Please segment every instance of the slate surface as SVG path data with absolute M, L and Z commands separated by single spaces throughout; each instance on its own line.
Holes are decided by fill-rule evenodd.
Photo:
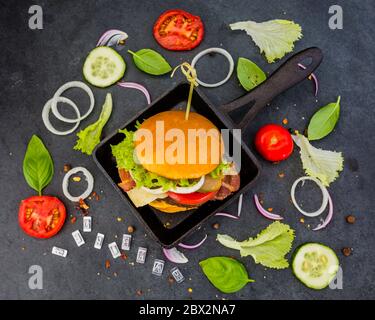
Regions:
M 88 298 L 117 299 L 276 299 L 374 299 L 374 211 L 372 206 L 375 152 L 373 142 L 375 92 L 373 88 L 375 63 L 373 57 L 375 27 L 371 21 L 375 12 L 373 1 L 333 1 L 344 9 L 344 30 L 331 31 L 328 26 L 328 1 L 260 1 L 143 1 L 39 1 L 0 2 L 1 65 L 0 92 L 0 175 L 2 208 L 0 218 L 0 299 L 84 299 Z M 294 278 L 290 270 L 266 270 L 250 258 L 242 259 L 255 282 L 236 294 L 224 295 L 211 286 L 201 272 L 197 262 L 211 255 L 238 255 L 235 251 L 221 247 L 215 240 L 217 231 L 212 229 L 211 223 L 220 222 L 220 231 L 242 239 L 255 235 L 270 223 L 257 213 L 251 199 L 252 191 L 245 195 L 241 222 L 216 218 L 185 242 L 195 243 L 207 232 L 209 239 L 200 250 L 186 253 L 190 260 L 188 264 L 179 266 L 186 279 L 181 285 L 169 284 L 167 280 L 172 264 L 167 262 L 163 276 L 159 278 L 151 274 L 153 258 L 163 258 L 160 247 L 152 241 L 105 178 L 97 169 L 92 159 L 73 150 L 75 135 L 61 137 L 50 134 L 41 122 L 41 109 L 57 88 L 67 81 L 82 80 L 81 68 L 86 54 L 95 44 L 101 33 L 110 28 L 124 29 L 129 35 L 128 48 L 135 50 L 149 47 L 160 51 L 173 66 L 190 59 L 203 49 L 218 45 L 229 50 L 236 60 L 240 55 L 251 59 L 267 72 L 273 71 L 279 63 L 268 65 L 246 33 L 229 31 L 228 23 L 249 19 L 260 21 L 276 18 L 292 19 L 302 25 L 304 38 L 296 44 L 296 51 L 311 46 L 320 46 L 324 52 L 324 61 L 317 72 L 321 88 L 316 102 L 311 81 L 306 81 L 279 97 L 254 120 L 245 139 L 252 148 L 252 136 L 261 125 L 271 122 L 278 123 L 288 117 L 289 126 L 302 131 L 317 108 L 335 100 L 338 95 L 342 96 L 341 117 L 335 131 L 326 138 L 313 144 L 319 147 L 342 151 L 345 157 L 345 169 L 330 189 L 335 204 L 335 218 L 326 230 L 314 233 L 305 226 L 316 221 L 299 222 L 300 217 L 289 201 L 289 190 L 293 181 L 303 175 L 298 153 L 294 153 L 288 161 L 275 165 L 262 161 L 264 171 L 253 192 L 264 193 L 266 206 L 285 216 L 285 221 L 297 230 L 294 247 L 306 241 L 318 241 L 330 246 L 338 253 L 343 272 L 344 290 L 313 291 L 306 288 Z M 29 238 L 22 233 L 17 222 L 18 203 L 21 199 L 34 194 L 22 177 L 22 161 L 27 143 L 33 133 L 43 138 L 55 161 L 56 175 L 45 193 L 59 196 L 66 204 L 70 214 L 79 216 L 76 224 L 66 223 L 62 231 L 53 239 L 42 241 Z M 164 50 L 154 41 L 151 30 L 154 22 L 162 11 L 175 7 L 186 9 L 201 16 L 205 24 L 206 34 L 203 43 L 194 51 L 177 53 Z M 95 188 L 102 198 L 99 202 L 92 201 L 93 233 L 84 235 L 87 245 L 77 248 L 70 233 L 81 226 L 83 218 L 75 213 L 74 206 L 64 198 L 61 191 L 62 171 L 64 163 L 86 166 L 95 176 Z M 145 98 L 136 91 L 113 87 L 105 90 L 94 89 L 97 105 L 93 114 L 81 124 L 81 129 L 97 117 L 106 92 L 112 92 L 114 99 L 114 112 L 104 132 L 110 133 L 145 106 Z M 137 70 L 128 55 L 123 51 L 127 65 L 126 80 L 144 83 L 155 99 L 182 78 L 152 77 Z M 106 246 L 111 241 L 120 241 L 120 237 L 130 223 L 137 228 L 128 261 L 112 260 Z M 203 89 L 212 102 L 219 105 L 243 94 L 234 74 L 224 86 L 214 89 Z M 216 56 L 201 61 L 198 69 L 202 79 L 213 81 L 222 79 L 227 69 L 218 67 L 226 61 Z M 44 11 L 44 30 L 34 31 L 28 28 L 28 9 L 32 3 L 41 5 Z M 40 265 L 44 272 L 44 290 L 30 290 L 28 286 L 30 265 Z M 133 266 L 137 246 L 146 246 L 149 251 L 146 264 Z M 93 244 L 97 231 L 106 234 L 105 247 L 100 251 L 94 249 Z M 68 249 L 69 253 L 66 259 L 51 255 L 50 250 L 55 245 Z M 306 206 L 312 209 L 320 201 L 319 192 L 314 189 Z M 346 258 L 339 251 L 344 247 L 354 247 L 353 255 Z M 357 217 L 356 225 L 348 225 L 344 219 L 350 213 Z M 87 103 L 86 96 L 72 92 L 79 105 Z M 105 259 L 111 260 L 111 269 L 105 270 Z M 285 172 L 285 179 L 277 178 L 280 172 Z M 141 297 L 136 296 L 137 289 L 144 291 Z M 231 206 L 227 211 L 236 212 L 236 206 Z

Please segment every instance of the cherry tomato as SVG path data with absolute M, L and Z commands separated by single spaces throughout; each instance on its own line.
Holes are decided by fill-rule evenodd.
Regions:
M 199 45 L 203 38 L 204 34 L 204 26 L 199 16 L 195 16 L 185 11 L 177 9 L 173 9 L 165 12 L 158 18 L 154 25 L 153 32 L 155 39 L 160 45 L 166 49 L 175 51 L 190 50 Z
M 257 150 L 265 159 L 273 162 L 278 161 L 284 160 L 290 156 L 293 150 L 294 144 L 291 135 L 288 130 L 283 127 L 279 125 L 273 124 L 268 124 L 259 129 L 256 135 L 255 140 L 255 145 Z
M 50 196 L 33 196 L 21 201 L 19 212 L 19 223 L 24 232 L 30 236 L 37 238 L 49 238 L 57 234 L 64 224 L 66 217 L 66 210 L 64 205 L 58 198 Z
M 196 205 L 204 203 L 214 198 L 214 197 L 217 192 L 218 191 L 212 191 L 214 192 L 203 193 L 199 192 L 195 192 L 188 194 L 180 194 L 172 192 L 168 192 L 168 196 L 172 199 L 178 203 L 188 205 Z

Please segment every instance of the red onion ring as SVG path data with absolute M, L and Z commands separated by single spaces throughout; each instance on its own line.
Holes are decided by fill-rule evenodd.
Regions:
M 319 88 L 319 83 L 317 78 L 315 74 L 313 73 L 312 72 L 310 76 L 312 77 L 312 78 L 314 82 L 315 86 L 315 96 L 317 96 Z M 305 70 L 306 68 L 305 66 L 299 63 L 298 62 L 298 66 L 303 69 Z
M 261 214 L 265 217 L 272 220 L 281 220 L 284 218 L 279 215 L 275 214 L 273 214 L 264 209 L 261 205 L 258 198 L 257 194 L 254 194 L 254 200 L 256 207 Z
M 164 249 L 162 249 L 165 256 L 168 260 L 174 263 L 187 263 L 188 261 L 188 260 L 184 254 L 179 251 L 174 247 L 170 249 L 162 248 Z
M 117 36 L 118 39 L 117 42 L 118 45 L 119 40 L 126 40 L 128 37 L 128 35 L 123 31 L 115 29 L 111 29 L 102 34 L 98 41 L 96 46 L 111 46 L 110 41 L 113 37 Z
M 151 102 L 151 98 L 149 93 L 147 89 L 143 86 L 137 83 L 131 82 L 127 82 L 121 81 L 117 83 L 120 86 L 124 88 L 129 88 L 136 89 L 142 92 L 145 96 L 147 100 L 147 103 L 150 104 Z
M 238 205 L 238 207 L 237 216 L 240 217 L 242 209 L 243 198 L 243 194 L 241 194 L 239 198 Z
M 218 213 L 216 213 L 215 216 L 222 216 L 236 220 L 239 220 L 239 217 L 228 213 L 222 212 Z
M 326 218 L 323 223 L 319 224 L 318 226 L 311 230 L 316 231 L 317 231 L 322 229 L 326 227 L 330 222 L 332 220 L 333 214 L 333 203 L 331 198 L 328 192 L 328 197 L 329 211 Z
M 179 243 L 178 246 L 179 246 L 186 249 L 195 249 L 201 246 L 206 240 L 208 236 L 207 237 L 207 233 L 204 238 L 198 243 L 194 245 L 188 245 L 183 243 Z

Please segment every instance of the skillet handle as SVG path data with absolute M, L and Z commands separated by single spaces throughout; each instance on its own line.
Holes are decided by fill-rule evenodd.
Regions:
M 244 129 L 263 107 L 267 105 L 273 98 L 307 78 L 320 64 L 323 58 L 322 51 L 316 47 L 312 47 L 299 52 L 291 57 L 284 63 L 264 82 L 245 95 L 221 107 L 221 110 L 227 113 L 237 110 L 251 103 L 255 103 L 253 105 L 239 123 L 238 126 L 240 129 Z M 306 68 L 305 70 L 298 66 L 299 63 L 304 64 Z

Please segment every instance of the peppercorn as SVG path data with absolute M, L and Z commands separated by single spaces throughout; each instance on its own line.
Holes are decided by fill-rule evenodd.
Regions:
M 352 253 L 352 249 L 348 247 L 346 247 L 342 249 L 342 251 L 343 255 L 347 257 L 351 255 Z
M 348 215 L 346 218 L 346 222 L 350 224 L 354 224 L 356 220 L 355 216 L 351 215 Z
M 133 226 L 129 225 L 127 229 L 128 233 L 132 233 L 136 230 L 135 229 Z
M 214 223 L 212 226 L 213 229 L 218 230 L 220 228 L 220 224 L 218 223 Z

